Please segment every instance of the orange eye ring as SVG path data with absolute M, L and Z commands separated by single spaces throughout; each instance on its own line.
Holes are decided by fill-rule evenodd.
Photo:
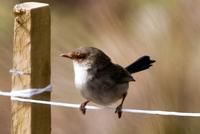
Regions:
M 75 54 L 75 57 L 78 59 L 82 59 L 86 57 L 86 54 L 82 53 L 79 53 Z

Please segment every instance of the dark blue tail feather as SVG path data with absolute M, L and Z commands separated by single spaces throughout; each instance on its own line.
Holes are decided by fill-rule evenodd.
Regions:
M 147 69 L 153 65 L 151 64 L 155 62 L 155 60 L 151 60 L 149 56 L 143 56 L 141 57 L 134 62 L 130 65 L 125 68 L 126 70 L 132 74 L 133 73 L 134 73 Z

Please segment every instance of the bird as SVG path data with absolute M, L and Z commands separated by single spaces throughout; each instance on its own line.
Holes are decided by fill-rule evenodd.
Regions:
M 75 86 L 81 93 L 82 97 L 87 100 L 80 104 L 80 109 L 83 114 L 87 113 L 86 112 L 86 105 L 90 102 L 92 102 L 103 106 L 107 106 L 112 104 L 121 99 L 121 103 L 116 107 L 115 111 L 118 115 L 118 118 L 121 118 L 122 114 L 122 109 L 124 101 L 127 95 L 129 86 L 129 82 L 136 81 L 131 74 L 145 70 L 152 66 L 155 61 L 150 59 L 150 56 L 145 55 L 139 58 L 131 64 L 126 67 L 121 66 L 112 62 L 111 58 L 107 55 L 101 50 L 97 48 L 93 47 L 80 47 L 72 51 L 66 53 L 60 54 L 61 57 L 65 57 L 72 60 L 73 62 L 74 73 L 75 77 L 74 78 Z

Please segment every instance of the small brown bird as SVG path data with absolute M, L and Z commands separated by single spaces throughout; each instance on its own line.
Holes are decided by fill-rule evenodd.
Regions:
M 75 75 L 75 84 L 76 88 L 80 90 L 81 94 L 86 100 L 85 102 L 81 104 L 80 109 L 84 115 L 87 112 L 85 107 L 89 101 L 102 105 L 108 105 L 113 103 L 122 98 L 121 104 L 116 107 L 115 113 L 118 113 L 118 117 L 120 118 L 122 114 L 122 109 L 123 103 L 127 95 L 128 86 L 130 81 L 135 81 L 131 75 L 132 74 L 149 68 L 156 60 L 151 60 L 149 56 L 144 56 L 140 58 L 130 65 L 125 68 L 117 64 L 112 63 L 111 59 L 102 51 L 96 48 L 92 47 L 81 47 L 66 54 L 61 54 L 62 57 L 66 57 L 73 60 L 74 71 Z

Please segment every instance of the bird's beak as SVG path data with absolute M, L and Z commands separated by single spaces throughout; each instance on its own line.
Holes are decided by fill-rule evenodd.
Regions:
M 60 54 L 61 57 L 65 57 L 71 59 L 73 59 L 73 53 L 72 52 L 68 52 L 70 53 Z

